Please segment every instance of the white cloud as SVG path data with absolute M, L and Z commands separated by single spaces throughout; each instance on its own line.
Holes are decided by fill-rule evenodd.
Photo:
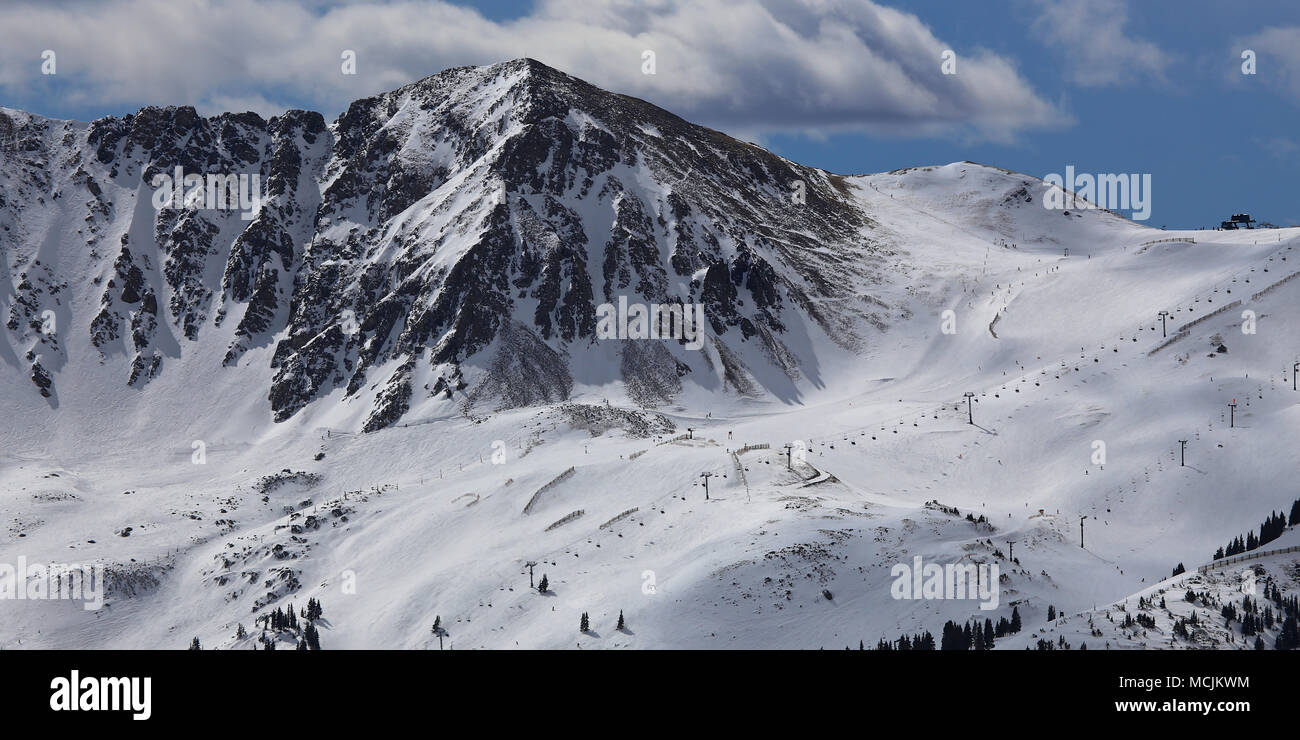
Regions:
M 1238 59 L 1241 50 L 1250 49 L 1256 53 L 1256 74 L 1252 76 L 1240 75 L 1240 62 L 1235 60 L 1232 68 L 1232 77 L 1242 81 L 1260 80 L 1266 85 L 1283 91 L 1294 99 L 1300 102 L 1300 27 L 1293 26 L 1269 29 L 1250 35 L 1239 41 L 1237 48 Z
M 1281 160 L 1289 158 L 1300 151 L 1300 144 L 1286 137 L 1277 136 L 1266 138 L 1254 137 L 1253 142 L 1276 160 Z
M 357 98 L 379 93 L 452 66 L 489 64 L 526 55 L 610 90 L 645 98 L 686 118 L 726 129 L 758 132 L 860 130 L 911 135 L 961 129 L 982 137 L 1008 139 L 1020 130 L 1065 124 L 1066 116 L 1032 89 L 1009 60 L 987 51 L 958 49 L 957 75 L 940 75 L 940 55 L 946 47 L 918 17 L 864 0 L 824 0 L 748 2 L 733 0 L 540 0 L 525 17 L 497 23 L 468 8 L 441 2 L 325 2 L 281 0 L 107 0 L 64 4 L 22 2 L 8 6 L 0 33 L 0 90 L 13 93 L 37 90 L 41 49 L 57 51 L 59 83 L 71 87 L 70 99 L 96 104 L 211 104 L 220 101 L 255 101 L 263 111 L 281 107 L 270 100 L 291 100 L 332 115 Z M 345 48 L 357 52 L 357 76 L 342 75 L 340 55 Z M 657 75 L 641 74 L 642 50 L 656 52 Z
M 1030 29 L 1042 35 L 1044 44 L 1061 52 L 1070 80 L 1084 86 L 1105 86 L 1131 84 L 1152 80 L 1163 83 L 1166 70 L 1174 61 L 1173 57 L 1151 42 L 1130 36 L 1126 28 L 1128 24 L 1128 8 L 1126 0 L 1036 0 L 1040 13 Z

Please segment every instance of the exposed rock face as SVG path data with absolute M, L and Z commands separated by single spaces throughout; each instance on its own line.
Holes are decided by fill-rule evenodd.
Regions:
M 48 210 L 54 197 L 65 219 L 76 219 L 93 270 L 97 305 L 79 306 L 81 335 L 106 363 L 122 363 L 125 383 L 143 386 L 203 342 L 222 341 L 219 363 L 238 373 L 251 361 L 274 371 L 265 392 L 275 421 L 284 421 L 338 388 L 348 399 L 367 394 L 366 431 L 396 423 L 417 402 L 434 398 L 499 407 L 567 400 L 578 383 L 622 381 L 630 398 L 647 407 L 670 402 L 687 382 L 744 394 L 773 392 L 759 377 L 781 377 L 794 384 L 815 369 L 813 332 L 851 351 L 858 348 L 866 315 L 856 294 L 882 272 L 892 255 L 872 242 L 872 228 L 838 178 L 680 119 L 641 100 L 606 92 L 525 58 L 484 68 L 454 68 L 386 94 L 356 101 L 331 126 L 317 113 L 294 110 L 266 121 L 252 112 L 204 118 L 188 107 L 154 108 L 82 125 L 0 110 L 0 233 L 11 270 L 16 255 L 23 271 L 2 287 L 13 292 L 6 329 L 49 362 L 31 377 L 44 394 L 66 358 L 57 336 L 32 328 L 57 295 L 59 278 L 40 269 L 33 202 Z M 690 351 L 681 340 L 610 340 L 597 336 L 597 306 L 620 299 L 647 304 L 703 304 L 704 351 Z M 155 208 L 153 182 L 179 168 L 186 174 L 257 175 L 261 201 L 250 208 Z

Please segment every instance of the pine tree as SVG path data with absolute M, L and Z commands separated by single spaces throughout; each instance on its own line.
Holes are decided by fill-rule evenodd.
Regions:
M 539 593 L 545 594 L 548 590 L 549 581 L 545 572 L 542 577 L 537 586 Z
M 944 624 L 941 639 L 940 649 L 946 651 L 959 650 L 960 636 L 960 631 L 950 619 Z
M 1056 618 L 1056 611 L 1053 605 L 1049 605 L 1048 613 L 1047 617 L 1048 621 L 1054 621 Z
M 202 649 L 199 639 L 196 635 L 192 641 L 190 645 L 189 650 L 196 651 Z
M 588 613 L 584 611 L 581 616 L 580 625 L 580 632 L 585 633 L 589 632 L 589 618 Z
M 442 631 L 440 615 L 435 615 L 435 622 L 433 623 L 431 631 L 433 635 L 438 636 Z
M 1017 633 L 1021 630 L 1022 626 L 1021 618 L 1018 611 L 1018 607 L 1013 607 L 1013 611 L 1010 626 L 1010 631 L 1013 633 Z
M 237 626 L 236 639 L 241 640 L 246 638 L 247 634 L 245 629 L 241 622 Z
M 1300 647 L 1300 627 L 1295 616 L 1287 616 L 1284 621 L 1281 630 L 1276 639 L 1275 647 L 1279 650 L 1294 650 Z
M 1179 562 L 1172 572 L 1172 576 L 1176 576 L 1185 572 L 1184 564 Z
M 621 631 L 625 630 L 625 622 L 622 610 L 620 610 L 619 616 L 616 628 L 617 630 Z
M 961 626 L 950 620 L 944 625 L 940 650 L 951 650 L 962 651 L 971 649 L 973 641 L 972 629 L 969 622 Z M 927 632 L 925 637 L 929 642 L 929 646 L 917 644 L 923 641 L 920 636 L 912 643 L 911 650 L 933 649 L 933 639 Z
M 320 650 L 319 633 L 313 622 L 309 622 L 303 632 L 303 642 L 312 650 Z

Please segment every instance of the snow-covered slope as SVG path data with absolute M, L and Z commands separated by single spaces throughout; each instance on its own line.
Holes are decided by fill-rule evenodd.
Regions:
M 1018 610 L 1027 628 L 1000 646 L 1033 647 L 1051 605 L 1069 620 L 1152 587 L 1181 562 L 1194 572 L 1217 548 L 1295 499 L 1297 401 L 1289 373 L 1297 350 L 1298 230 L 1165 233 L 1100 210 L 1047 211 L 1039 179 L 969 162 L 857 177 L 813 171 L 526 61 L 450 72 L 362 102 L 330 126 L 304 112 L 267 122 L 236 116 L 185 121 L 184 109 L 144 110 L 131 122 L 61 123 L 6 110 L 0 122 L 38 142 L 5 151 L 0 186 L 6 272 L 0 285 L 14 318 L 1 346 L 9 422 L 0 433 L 0 561 L 107 563 L 114 594 L 99 612 L 65 602 L 3 601 L 2 647 L 184 647 L 196 634 L 207 647 L 254 647 L 258 614 L 319 598 L 323 647 L 437 648 L 436 616 L 454 648 L 848 647 Z M 273 197 L 250 223 L 218 211 L 154 212 L 141 173 L 164 163 L 157 141 L 217 166 L 256 162 Z M 585 311 L 622 293 L 644 301 L 700 301 L 709 313 L 707 348 L 694 353 L 671 341 L 594 339 Z M 920 555 L 929 563 L 996 563 L 1002 571 L 995 610 L 966 599 L 893 599 L 891 569 Z M 30 378 L 37 362 L 51 379 L 48 398 Z M 551 590 L 529 589 L 528 561 Z M 807 203 L 789 198 L 793 179 L 805 182 Z M 44 310 L 54 311 L 56 331 L 41 330 Z M 1170 311 L 1166 338 L 1156 312 Z

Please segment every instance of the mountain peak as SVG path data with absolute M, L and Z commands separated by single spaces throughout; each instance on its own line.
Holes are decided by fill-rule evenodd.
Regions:
M 86 276 L 87 336 L 51 338 L 26 329 L 43 308 L 40 284 L 23 285 L 13 330 L 54 399 L 69 364 L 86 355 L 138 389 L 164 378 L 219 373 L 256 377 L 274 422 L 341 403 L 357 428 L 370 431 L 453 404 L 495 408 L 567 400 L 595 378 L 625 385 L 628 398 L 646 407 L 666 404 L 695 388 L 796 401 L 829 355 L 853 349 L 866 318 L 850 298 L 866 269 L 842 264 L 846 254 L 870 264 L 869 222 L 842 183 L 627 96 L 607 92 L 529 57 L 494 64 L 449 69 L 396 90 L 356 101 L 328 127 L 318 115 L 201 117 L 191 107 L 147 107 L 128 119 L 104 119 L 61 141 L 46 140 L 48 158 L 34 159 L 31 188 L 6 193 L 0 204 L 28 202 L 44 180 L 60 179 L 63 198 L 0 217 L 0 224 L 80 223 L 90 252 L 82 261 L 65 254 L 63 272 Z M 236 215 L 231 208 L 169 209 L 151 205 L 153 178 L 181 168 L 186 174 L 260 176 L 261 198 Z M 598 309 L 623 303 L 690 307 L 699 335 L 645 345 L 597 336 Z M 57 175 L 68 161 L 83 163 L 71 180 Z M 19 251 L 35 260 L 41 241 L 24 241 Z M 89 346 L 74 356 L 63 343 L 84 339 Z
M 506 83 L 507 87 L 535 88 L 560 82 L 575 82 L 587 84 L 560 71 L 532 58 L 521 57 L 488 65 L 451 67 L 390 91 L 387 95 L 403 95 L 415 91 L 444 91 L 467 85 L 482 85 Z

